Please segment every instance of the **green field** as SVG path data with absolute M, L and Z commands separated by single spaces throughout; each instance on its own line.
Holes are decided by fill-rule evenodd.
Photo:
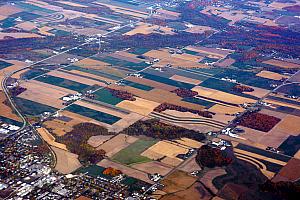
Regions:
M 12 66 L 12 64 L 7 62 L 3 61 L 0 60 L 0 70 L 6 68 L 10 66 Z
M 58 109 L 49 106 L 32 101 L 17 97 L 14 100 L 17 105 L 22 111 L 24 114 L 33 116 L 41 114 L 44 112 L 54 112 Z
M 84 90 L 91 86 L 84 84 L 69 80 L 58 77 L 53 76 L 49 75 L 44 75 L 46 76 L 39 77 L 35 80 L 42 82 L 57 86 L 65 88 L 72 90 L 77 91 L 79 92 Z
M 150 162 L 152 160 L 148 158 L 140 155 L 140 154 L 153 145 L 158 141 L 154 140 L 144 140 L 140 139 L 135 142 L 127 147 L 123 149 L 113 156 L 112 159 L 117 162 L 124 164 L 129 165 L 133 164 L 138 163 Z
M 12 119 L 4 117 L 5 116 L 0 116 L 0 122 L 1 122 L 14 125 L 21 127 L 23 124 L 22 122 L 16 121 Z
M 121 118 L 105 113 L 88 108 L 79 105 L 73 104 L 72 105 L 66 108 L 66 110 L 82 115 L 86 117 L 91 118 L 104 123 L 109 124 L 113 124 L 121 119 Z
M 99 90 L 94 93 L 95 95 L 95 100 L 103 102 L 108 104 L 115 105 L 119 103 L 123 100 L 112 95 L 111 92 L 110 92 L 106 89 L 103 89 Z
M 130 81 L 125 80 L 122 82 L 126 85 L 139 89 L 147 91 L 149 91 L 153 89 L 153 87 L 137 83 Z

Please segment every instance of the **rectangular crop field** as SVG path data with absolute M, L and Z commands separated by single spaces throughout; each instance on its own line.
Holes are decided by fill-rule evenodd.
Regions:
M 136 163 L 140 163 L 152 161 L 152 160 L 146 157 L 139 155 L 158 141 L 154 140 L 145 140 L 139 139 L 141 140 L 138 140 L 132 144 L 120 151 L 112 157 L 112 159 L 120 163 L 128 165 Z
M 107 124 L 113 124 L 121 119 L 121 118 L 105 113 L 88 108 L 78 105 L 74 104 L 66 108 L 66 110 L 82 115 L 86 117 L 88 117 Z

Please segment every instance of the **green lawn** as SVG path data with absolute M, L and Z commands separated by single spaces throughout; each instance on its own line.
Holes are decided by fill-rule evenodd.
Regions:
M 129 165 L 137 163 L 149 162 L 152 161 L 152 160 L 146 157 L 139 155 L 158 141 L 154 140 L 144 140 L 140 139 L 138 140 L 132 144 L 120 151 L 112 157 L 113 160 L 120 163 L 124 164 Z

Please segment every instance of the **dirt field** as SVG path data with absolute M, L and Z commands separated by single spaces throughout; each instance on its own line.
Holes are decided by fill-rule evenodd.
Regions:
M 89 85 L 98 85 L 102 87 L 107 85 L 102 82 L 91 79 L 85 78 L 83 77 L 70 74 L 59 71 L 52 71 L 46 74 L 53 76 L 58 77 L 69 80 L 84 84 Z
M 197 164 L 195 159 L 196 155 L 192 155 L 194 156 L 182 165 L 179 168 L 179 170 L 186 171 L 184 172 L 190 173 L 194 171 L 201 170 L 201 167 Z
M 106 155 L 109 157 L 113 156 L 116 153 L 133 143 L 138 140 L 138 139 L 132 136 L 129 136 L 124 134 L 120 134 L 112 138 L 98 147 L 97 149 L 102 149 L 106 151 Z
M 183 138 L 173 141 L 175 142 L 190 148 L 200 148 L 203 144 L 203 143 L 187 138 Z
M 158 173 L 164 176 L 165 175 L 173 169 L 169 166 L 162 163 L 155 161 L 153 161 L 151 162 L 144 163 L 132 165 L 131 167 L 144 172 L 151 174 Z
M 298 105 L 283 102 L 270 99 L 266 99 L 265 102 L 268 103 L 280 106 L 282 106 L 298 109 L 299 111 L 300 107 L 300 106 L 296 106 Z
M 175 157 L 179 154 L 184 154 L 188 152 L 188 148 L 181 145 L 176 144 L 171 142 L 165 141 L 159 141 L 159 142 L 149 148 L 140 155 L 142 155 L 154 160 L 158 159 L 164 156 L 166 156 L 172 158 L 177 158 Z
M 54 151 L 56 155 L 57 161 L 55 168 L 57 171 L 63 174 L 68 174 L 76 170 L 81 167 L 81 165 L 78 159 L 78 155 L 74 154 L 69 152 L 55 147 L 51 147 L 53 151 Z
M 140 171 L 123 165 L 113 162 L 107 159 L 103 159 L 105 160 L 100 161 L 97 165 L 107 168 L 107 167 L 111 167 L 122 171 L 125 174 L 134 178 L 136 178 L 152 184 L 154 183 L 150 180 L 149 179 L 147 173 L 143 172 Z
M 55 142 L 55 138 L 49 133 L 47 129 L 43 128 L 38 128 L 37 130 L 40 135 L 42 136 L 43 140 L 45 140 L 45 142 L 46 142 L 50 145 L 66 151 L 68 151 L 66 145 L 61 143 Z
M 264 71 L 262 71 L 255 75 L 257 76 L 270 79 L 275 80 L 281 80 L 283 78 L 288 78 L 288 76 L 282 75 L 274 72 L 268 71 L 262 70 Z
M 139 115 L 141 114 L 133 113 L 133 112 L 129 114 L 124 117 L 123 118 L 112 125 L 111 128 L 107 129 L 111 132 L 115 132 L 118 133 L 129 126 L 133 124 L 137 121 L 143 118 L 145 116 Z
M 113 137 L 113 135 L 100 135 L 96 136 L 93 136 L 88 139 L 87 143 L 95 148 L 99 146 Z
M 202 81 L 190 78 L 184 77 L 185 76 L 176 75 L 172 75 L 174 76 L 170 77 L 170 79 L 177 81 L 183 82 L 191 84 L 196 85 L 200 84 Z
M 279 67 L 284 68 L 292 68 L 290 69 L 296 68 L 300 68 L 300 64 L 297 64 L 283 61 L 274 59 L 269 59 L 271 60 L 264 61 L 263 63 Z
M 234 62 L 235 64 L 235 60 L 231 58 L 226 58 L 228 59 L 222 60 L 222 61 L 215 64 L 216 66 L 221 67 L 227 67 L 233 64 Z
M 275 130 L 284 132 L 288 134 L 296 136 L 300 133 L 300 129 L 299 125 L 300 121 L 300 117 L 299 117 L 292 115 L 288 115 L 282 119 L 274 128 Z
M 218 168 L 210 170 L 208 172 L 207 171 L 203 177 L 201 177 L 200 181 L 211 190 L 215 195 L 218 191 L 217 187 L 216 189 L 212 182 L 214 178 L 218 177 L 219 176 L 225 175 L 226 173 L 227 172 L 223 169 L 221 168 Z
M 18 38 L 38 38 L 42 37 L 41 35 L 30 33 L 25 33 L 19 32 L 21 33 L 0 33 L 0 40 L 1 40 L 8 36 L 11 37 L 20 39 Z
M 171 35 L 175 34 L 172 30 L 172 28 L 165 27 L 156 25 L 154 25 L 146 23 L 141 22 L 139 23 L 138 23 L 134 29 L 124 34 L 130 36 L 137 34 L 143 34 L 147 35 L 153 33 L 163 34 L 167 34 Z
M 157 82 L 155 81 L 151 81 L 153 80 L 143 78 L 143 79 L 135 77 L 130 76 L 127 80 L 138 83 L 153 87 L 157 89 L 165 90 L 168 91 L 172 91 L 176 89 L 176 87 L 174 86 L 169 85 L 162 83 Z
M 186 32 L 195 33 L 204 33 L 206 31 L 210 31 L 210 30 L 214 31 L 215 30 L 208 26 L 203 26 L 193 25 L 192 27 L 188 28 L 185 30 Z
M 231 53 L 235 51 L 232 50 L 211 48 L 205 47 L 193 46 L 189 46 L 185 49 L 189 50 L 194 51 L 201 53 L 207 54 L 208 55 L 212 55 L 216 57 L 222 59 L 220 58 L 224 58 Z
M 8 16 L 24 11 L 20 8 L 18 8 L 12 5 L 4 5 L 0 7 L 0 12 L 2 16 Z
M 238 112 L 242 112 L 244 109 L 240 107 L 228 106 L 224 106 L 217 104 L 208 109 L 208 111 L 215 113 L 228 114 L 234 114 Z
M 1 111 L 0 115 L 7 118 L 12 119 L 16 121 L 22 122 L 21 121 L 21 120 L 17 115 L 12 112 L 11 108 L 3 103 L 6 99 L 6 98 L 5 94 L 1 91 L 0 92 L 0 111 Z
M 189 175 L 185 172 L 177 170 L 175 172 L 164 178 L 166 179 L 160 182 L 166 186 L 163 189 L 164 192 L 168 193 L 172 193 L 187 189 L 188 188 L 196 182 L 197 178 Z
M 58 90 L 56 89 L 60 87 L 53 86 L 55 87 L 51 87 L 46 86 L 49 84 L 43 85 L 45 84 L 40 84 L 40 82 L 34 81 L 29 81 L 21 84 L 21 86 L 27 88 L 27 90 L 19 95 L 18 97 L 37 102 L 43 104 L 53 107 L 58 108 L 63 108 L 63 101 L 59 99 L 69 94 L 74 94 L 77 93 L 70 90 Z
M 264 97 L 265 95 L 269 93 L 269 90 L 264 89 L 256 87 L 250 86 L 248 86 L 254 89 L 254 91 L 252 92 L 244 92 L 242 93 L 247 94 L 260 98 Z
M 146 116 L 153 111 L 153 109 L 159 105 L 159 103 L 136 97 L 136 99 L 135 101 L 131 101 L 125 100 L 117 104 L 116 106 L 120 108 L 134 112 L 139 114 L 142 115 Z
M 113 83 L 114 81 L 114 80 L 104 77 L 103 77 L 96 75 L 84 72 L 83 72 L 76 70 L 72 70 L 69 72 L 73 73 L 77 73 L 75 74 L 81 75 L 92 78 L 99 80 L 105 81 L 109 83 Z
M 51 129 L 54 134 L 58 136 L 62 136 L 68 132 L 69 132 L 73 129 L 72 126 L 78 123 L 80 123 L 80 121 L 77 121 L 73 119 L 69 122 L 62 121 L 57 119 L 53 119 L 55 120 L 49 120 L 43 123 L 46 127 L 47 129 Z
M 252 99 L 239 96 L 224 92 L 200 86 L 197 86 L 192 89 L 192 90 L 197 91 L 199 95 L 217 100 L 218 100 L 234 104 L 253 103 L 255 103 L 255 100 Z
M 75 63 L 75 65 L 80 67 L 92 69 L 102 69 L 106 67 L 104 66 L 108 66 L 111 64 L 107 63 L 97 60 L 96 60 L 89 58 L 85 58 L 87 59 L 80 60 L 80 61 Z
M 78 7 L 84 8 L 89 7 L 81 4 L 80 4 L 67 1 L 57 1 L 60 3 L 72 6 L 77 7 Z

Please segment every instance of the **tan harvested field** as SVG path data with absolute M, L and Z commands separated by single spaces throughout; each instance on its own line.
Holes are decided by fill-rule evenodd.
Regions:
M 33 84 L 38 86 L 36 87 L 41 87 L 36 89 L 45 88 L 47 88 L 51 90 L 53 90 L 53 93 L 56 89 L 56 91 L 69 94 L 75 94 L 78 92 L 65 88 L 64 88 L 57 86 L 49 84 L 34 80 L 31 80 L 25 83 L 28 84 L 26 83 L 31 83 Z
M 207 68 L 207 65 L 196 62 L 191 61 L 179 58 L 173 57 L 174 56 L 169 56 L 169 57 L 162 59 L 156 65 L 165 66 L 169 64 L 170 64 L 174 67 L 178 67 L 191 68 Z
M 36 24 L 32 22 L 27 21 L 22 23 L 21 23 L 15 26 L 17 27 L 27 31 L 31 31 L 33 29 L 37 28 L 37 25 Z
M 293 157 L 300 160 L 300 148 L 295 155 Z
M 242 126 L 237 126 L 237 127 L 242 129 L 246 131 L 242 134 L 240 136 L 246 139 L 250 142 L 254 143 L 258 143 L 259 139 L 267 133 L 260 131 L 249 128 Z
M 94 69 L 100 69 L 100 70 L 105 68 L 107 66 L 111 66 L 109 65 L 111 64 L 107 63 L 97 60 L 95 60 L 90 58 L 86 58 L 86 59 L 81 60 L 75 63 L 74 65 L 85 68 Z
M 53 36 L 56 35 L 50 32 L 49 31 L 53 29 L 52 27 L 44 26 L 39 28 L 38 27 L 38 32 L 43 35 L 49 36 Z
M 77 73 L 76 74 L 92 78 L 96 79 L 100 81 L 105 81 L 109 83 L 111 83 L 115 81 L 115 80 L 104 77 L 103 77 L 96 75 L 80 71 L 76 70 L 72 70 L 69 72 L 73 73 Z
M 8 17 L 9 16 L 23 11 L 23 9 L 16 7 L 12 5 L 6 4 L 8 5 L 4 5 L 0 7 L 0 12 L 2 16 L 4 16 Z
M 125 60 L 129 62 L 138 63 L 143 62 L 144 60 L 137 58 L 136 59 L 136 55 L 128 53 L 129 52 L 122 51 L 118 51 L 120 52 L 116 52 L 108 55 L 111 57 L 113 57 L 118 59 Z
M 175 34 L 172 30 L 172 28 L 166 27 L 155 25 L 150 24 L 142 22 L 139 22 L 134 29 L 124 34 L 130 36 L 137 34 L 142 34 L 147 35 L 152 33 L 165 34 L 171 35 Z
M 235 64 L 235 60 L 231 58 L 227 58 L 227 59 L 221 61 L 215 64 L 216 66 L 221 67 L 227 67 L 233 64 L 234 62 Z
M 147 173 L 128 167 L 124 165 L 113 162 L 107 159 L 104 159 L 97 164 L 97 165 L 101 166 L 105 168 L 111 167 L 122 171 L 125 174 L 131 177 L 142 180 L 149 183 L 153 184 L 154 183 L 150 180 L 149 179 Z
M 43 128 L 38 128 L 37 130 L 40 135 L 42 136 L 43 140 L 49 144 L 51 146 L 53 146 L 63 150 L 68 151 L 66 145 L 61 143 L 55 142 L 55 138 L 49 133 L 47 129 Z
M 166 186 L 162 189 L 167 193 L 172 193 L 184 190 L 188 188 L 196 182 L 197 178 L 189 175 L 185 172 L 178 170 L 176 170 L 171 174 L 163 179 L 161 182 L 161 183 Z
M 271 162 L 272 163 L 278 164 L 283 166 L 286 165 L 286 162 L 278 160 L 271 158 L 267 158 L 269 157 L 264 156 L 254 153 L 242 150 L 235 148 L 234 147 L 234 152 L 237 153 L 241 154 L 255 158 Z
M 217 104 L 208 109 L 208 111 L 215 113 L 224 114 L 235 114 L 235 113 L 244 111 L 244 109 L 240 107 L 230 106 L 225 106 Z
M 21 122 L 21 120 L 17 115 L 13 113 L 11 108 L 3 103 L 6 99 L 6 97 L 4 93 L 5 92 L 0 91 L 0 116 L 1 116 Z
M 256 97 L 261 98 L 267 95 L 270 91 L 265 89 L 260 88 L 251 86 L 248 86 L 254 89 L 254 91 L 252 92 L 244 92 L 244 94 L 248 94 Z
M 155 144 L 142 153 L 141 155 L 147 157 L 151 159 L 156 160 L 165 156 L 172 159 L 178 160 L 182 161 L 176 157 L 179 154 L 184 154 L 188 152 L 188 148 L 181 145 L 176 144 L 171 142 L 165 141 L 159 141 L 159 142 Z
M 231 22 L 229 22 L 229 25 L 232 25 L 241 20 L 245 18 L 246 17 L 248 16 L 242 13 L 244 12 L 240 11 L 229 11 L 227 12 L 223 12 L 219 15 L 217 15 L 226 19 L 231 20 Z
M 296 69 L 300 68 L 300 64 L 290 63 L 292 62 L 287 62 L 279 60 L 273 59 L 269 59 L 271 60 L 264 61 L 263 63 L 279 67 L 283 68 L 292 69 Z
M 78 155 L 74 154 L 69 152 L 55 147 L 51 147 L 54 152 L 56 155 L 57 162 L 55 168 L 57 171 L 63 174 L 68 174 L 76 170 L 82 166 L 79 161 L 78 159 Z
M 258 138 L 257 142 L 263 145 L 267 146 L 271 146 L 276 148 L 278 147 L 288 138 L 289 134 L 289 133 L 276 129 L 276 127 L 261 137 Z
M 0 70 L 0 89 L 2 92 L 2 81 L 6 74 L 6 73 L 14 71 L 20 69 L 25 66 L 26 66 L 26 63 L 20 61 L 14 60 L 2 60 L 7 62 L 8 62 L 12 64 L 13 64 L 13 65 Z M 0 59 L 1 62 L 2 59 Z
M 207 31 L 215 31 L 215 29 L 210 28 L 212 27 L 207 26 L 203 26 L 193 25 L 193 26 L 188 28 L 185 30 L 186 32 L 195 33 L 203 33 Z
M 120 108 L 134 112 L 139 114 L 142 115 L 146 116 L 152 112 L 154 108 L 158 106 L 159 104 L 159 103 L 152 101 L 147 100 L 142 98 L 136 97 L 136 99 L 135 101 L 131 101 L 125 100 L 117 104 L 116 106 Z
M 189 46 L 185 49 L 195 51 L 201 53 L 207 54 L 208 55 L 212 55 L 217 57 L 221 59 L 222 58 L 224 58 L 231 53 L 235 52 L 233 51 L 235 50 L 224 49 L 210 48 L 206 47 L 194 46 Z
M 296 3 L 282 2 L 273 2 L 267 6 L 270 7 L 277 9 L 281 9 L 285 7 L 291 6 L 299 4 L 299 2 L 295 4 Z
M 270 99 L 266 98 L 268 99 L 263 100 L 267 103 L 273 104 L 278 106 L 282 106 L 298 109 L 300 109 L 300 106 L 295 105 L 297 104 L 292 104 L 279 101 L 271 99 Z
M 107 129 L 111 132 L 115 132 L 118 133 L 129 126 L 133 124 L 139 120 L 140 120 L 145 117 L 144 116 L 137 113 L 135 113 L 131 112 L 131 113 L 127 115 L 120 120 L 115 123 L 111 126 L 112 127 Z
M 253 103 L 257 102 L 253 99 L 243 97 L 220 91 L 200 86 L 197 86 L 191 89 L 195 91 L 201 96 L 210 98 L 221 101 L 239 105 L 239 104 L 248 103 Z
M 72 119 L 72 120 L 68 122 L 62 121 L 58 119 L 53 119 L 55 120 L 48 120 L 43 123 L 43 126 L 44 124 L 49 131 L 51 128 L 51 132 L 58 136 L 62 136 L 66 134 L 66 133 L 71 131 L 72 130 L 74 129 L 71 127 L 77 124 L 81 122 L 80 121 Z
M 215 194 L 218 192 L 218 189 L 214 186 L 212 182 L 214 178 L 218 177 L 219 176 L 225 175 L 226 173 L 226 171 L 222 168 L 214 168 L 216 169 L 212 169 L 205 173 L 200 179 L 201 182 L 206 186 Z
M 158 173 L 164 176 L 172 170 L 172 167 L 171 167 L 167 165 L 156 161 L 154 161 L 150 162 L 144 163 L 132 165 L 131 167 L 144 172 L 151 174 Z
M 171 55 L 168 51 L 168 49 L 161 49 L 157 50 L 152 50 L 145 53 L 142 55 L 153 58 L 162 59 L 170 57 Z
M 53 107 L 58 108 L 63 108 L 63 102 L 60 98 L 69 94 L 71 93 L 69 93 L 64 91 L 58 90 L 54 88 L 48 87 L 36 81 L 29 81 L 21 84 L 21 86 L 27 88 L 27 90 L 19 95 L 17 96 L 28 100 L 29 100 L 37 102 L 43 104 Z
M 155 88 L 168 91 L 172 91 L 176 89 L 177 87 L 169 85 L 162 83 L 158 83 L 160 82 L 153 81 L 149 79 L 143 78 L 142 79 L 140 78 L 135 77 L 131 76 L 127 78 L 127 80 L 142 84 L 154 87 Z
M 154 108 L 160 104 L 161 103 L 165 103 L 167 99 L 168 104 L 169 103 L 192 109 L 202 110 L 206 107 L 203 106 L 187 102 L 181 101 L 182 98 L 178 96 L 174 93 L 164 90 L 155 88 L 149 91 L 145 91 L 131 87 L 127 86 L 121 86 L 111 85 L 108 87 L 112 88 L 127 91 L 139 97 L 151 101 L 149 102 L 154 102 L 151 107 Z M 146 113 L 150 111 L 150 107 L 149 106 Z M 125 102 L 124 100 L 121 104 Z M 124 109 L 126 109 L 125 106 Z M 132 110 L 131 110 L 131 111 L 135 112 Z M 134 100 L 133 103 L 135 102 Z M 155 107 L 153 106 L 156 105 Z
M 184 171 L 188 173 L 190 173 L 194 171 L 200 171 L 201 169 L 201 168 L 197 163 L 195 159 L 196 155 L 193 155 L 188 161 L 184 161 L 186 162 L 182 164 L 184 165 L 182 165 L 177 169 Z
M 107 85 L 102 82 L 91 79 L 86 78 L 74 75 L 59 71 L 52 71 L 46 74 L 53 76 L 58 77 L 69 80 L 84 84 L 89 85 L 94 85 L 105 86 Z
M 174 158 L 166 157 L 162 159 L 161 162 L 170 166 L 176 167 L 180 165 L 181 164 L 183 160 L 178 158 Z
M 43 36 L 37 34 L 31 33 L 25 33 L 19 32 L 21 33 L 0 33 L 0 40 L 1 40 L 8 36 L 11 37 L 20 39 L 18 38 L 39 38 Z
M 269 71 L 266 71 L 264 70 L 255 75 L 257 76 L 270 79 L 275 80 L 280 80 L 284 78 L 288 78 L 288 76 L 282 75 L 281 74 Z
M 176 58 L 177 58 L 190 61 L 198 63 L 199 61 L 203 59 L 203 58 L 202 56 L 187 54 L 188 53 L 184 53 L 182 54 L 172 54 L 171 57 Z
M 178 81 L 191 84 L 196 85 L 200 84 L 202 81 L 195 79 L 190 78 L 178 75 L 174 75 L 171 77 L 169 78 L 176 81 Z
M 195 182 L 192 186 L 189 187 L 185 190 L 180 190 L 177 192 L 164 195 L 161 199 L 162 200 L 200 200 L 211 200 L 212 196 L 208 190 L 200 183 L 199 182 Z
M 95 104 L 80 100 L 79 100 L 75 102 L 75 104 L 94 110 L 110 114 L 111 115 L 112 115 L 122 118 L 127 116 L 128 115 L 124 113 L 114 109 L 112 109 L 108 107 L 103 106 Z
M 264 114 L 265 114 L 267 115 L 276 117 L 280 119 L 283 119 L 289 114 L 285 113 L 276 111 L 267 109 L 262 109 L 262 110 L 258 112 Z M 281 123 L 280 121 L 279 123 Z
M 292 115 L 288 115 L 282 119 L 274 128 L 277 131 L 281 131 L 291 135 L 297 136 L 300 132 L 300 126 L 299 128 L 300 121 L 300 117 Z
M 114 155 L 116 153 L 133 143 L 138 140 L 136 137 L 130 136 L 123 134 L 118 134 L 118 135 L 112 138 L 98 147 L 97 149 L 101 149 L 105 150 L 107 156 L 110 157 Z
M 130 15 L 137 18 L 145 18 L 149 15 L 147 14 L 149 13 L 138 10 L 136 10 L 126 7 L 117 6 L 109 4 L 98 2 L 96 2 L 97 4 L 102 5 L 108 7 L 115 12 L 127 15 Z
M 190 148 L 200 148 L 203 144 L 203 143 L 187 138 L 182 138 L 180 139 L 174 140 L 174 142 L 175 142 Z
M 142 62 L 146 60 L 138 58 L 136 54 L 133 54 L 126 51 L 119 51 L 114 53 L 115 55 L 119 55 L 125 57 L 133 59 L 139 62 Z
M 93 147 L 95 148 L 99 146 L 113 137 L 115 135 L 99 135 L 97 136 L 93 136 L 88 139 L 87 143 Z
M 86 8 L 89 7 L 81 4 L 80 4 L 67 1 L 57 1 L 60 3 L 72 6 L 77 7 Z

